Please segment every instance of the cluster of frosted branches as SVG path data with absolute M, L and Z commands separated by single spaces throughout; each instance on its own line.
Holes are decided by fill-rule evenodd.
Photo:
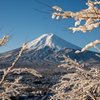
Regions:
M 0 88 L 2 88 L 0 91 L 0 99 L 4 100 L 8 99 L 6 100 L 10 100 L 10 96 L 15 96 L 21 93 L 20 92 L 20 91 L 25 89 L 26 88 L 30 87 L 29 86 L 29 85 L 25 86 L 22 84 L 18 82 L 23 78 L 22 76 L 18 77 L 16 78 L 18 79 L 14 79 L 14 82 L 11 82 L 7 81 L 7 78 L 8 74 L 14 73 L 12 74 L 16 73 L 19 74 L 23 72 L 25 72 L 29 73 L 38 77 L 41 77 L 40 73 L 39 75 L 38 72 L 33 69 L 21 68 L 13 69 L 15 68 L 13 68 L 19 59 L 22 55 L 26 49 L 27 43 L 25 42 L 22 47 L 20 51 L 19 50 L 19 54 L 14 61 L 11 66 L 7 69 L 1 69 L 0 72 L 3 72 L 4 74 L 1 79 L 0 84 Z M 8 38 L 10 37 L 6 35 L 2 38 L 4 39 L 0 39 L 0 46 L 1 46 L 7 43 L 9 40 Z M 0 57 L 0 59 L 6 58 L 12 55 L 10 53 L 9 55 L 3 56 Z
M 99 100 L 100 98 L 100 86 L 99 88 L 100 82 L 100 71 L 97 69 L 93 68 L 92 67 L 90 71 L 87 71 L 83 69 L 83 66 L 78 63 L 77 62 L 76 60 L 74 61 L 68 57 L 64 56 L 65 58 L 65 64 L 62 64 L 58 66 L 61 67 L 67 67 L 65 68 L 73 70 L 74 67 L 76 70 L 77 71 L 73 73 L 69 73 L 63 76 L 62 77 L 62 78 L 58 84 L 54 85 L 52 89 L 51 90 L 55 92 L 55 95 L 50 98 L 53 99 L 59 100 L 57 99 L 64 100 L 86 100 L 87 97 L 91 97 L 94 100 Z
M 0 95 L 0 99 L 6 100 L 5 99 L 11 100 L 10 99 L 9 97 L 12 95 L 15 96 L 15 95 L 20 93 L 19 90 L 22 89 L 27 88 L 25 87 L 21 84 L 18 84 L 20 79 L 22 79 L 22 77 L 20 77 L 14 80 L 16 81 L 13 82 L 4 82 L 2 86 L 3 90 L 1 91 L 0 92 L 1 92 Z
M 96 6 L 94 6 L 100 4 L 100 1 L 95 0 L 94 2 L 90 0 L 87 0 L 89 1 L 85 4 L 88 5 L 88 9 L 82 10 L 78 12 L 74 13 L 70 11 L 63 11 L 60 7 L 56 6 L 51 7 L 56 10 L 58 11 L 56 13 L 55 11 L 52 15 L 53 20 L 54 18 L 59 19 L 61 17 L 62 19 L 69 18 L 74 18 L 76 20 L 75 25 L 75 27 L 70 27 L 69 30 L 70 28 L 73 32 L 73 33 L 77 31 L 81 31 L 85 33 L 85 32 L 90 31 L 90 32 L 95 28 L 99 27 L 100 25 L 100 11 L 98 7 Z M 77 50 L 76 53 L 80 53 L 84 51 L 93 46 L 99 50 L 100 51 L 98 47 L 96 45 L 100 43 L 100 40 L 95 40 L 97 41 L 92 42 L 84 47 L 81 51 Z M 80 25 L 82 20 L 86 21 L 85 22 L 85 23 L 84 25 Z M 77 26 L 79 27 L 76 27 Z
M 90 99 L 86 97 L 88 97 L 92 98 L 94 100 L 100 100 L 100 70 L 93 68 L 92 68 L 88 71 L 83 68 L 84 66 L 78 63 L 77 62 L 76 60 L 74 61 L 68 57 L 64 56 L 65 57 L 65 61 L 60 65 L 57 67 L 67 67 L 67 69 L 69 69 L 73 70 L 73 68 L 76 69 L 76 72 L 72 73 L 69 73 L 61 77 L 63 78 L 59 81 L 61 82 L 57 84 L 51 89 L 55 92 L 55 95 L 50 98 L 53 99 L 59 100 L 57 99 L 66 100 L 83 100 Z M 61 19 L 70 18 L 74 18 L 76 20 L 75 25 L 75 27 L 70 27 L 69 29 L 73 31 L 73 33 L 77 31 L 82 31 L 84 33 L 88 31 L 91 32 L 94 28 L 98 28 L 100 25 L 100 9 L 95 5 L 99 5 L 100 3 L 100 1 L 96 0 L 93 1 L 89 0 L 88 1 L 86 4 L 88 7 L 88 8 L 75 13 L 70 11 L 65 11 L 61 9 L 61 8 L 57 6 L 54 6 L 51 8 L 56 10 L 56 12 L 52 13 L 52 19 L 56 18 L 57 20 L 61 18 Z M 78 50 L 74 53 L 79 53 L 83 52 L 89 48 L 93 46 L 98 49 L 99 52 L 100 50 L 97 46 L 97 44 L 100 44 L 100 40 L 96 40 L 96 41 L 90 43 L 85 46 L 81 51 L 79 50 Z M 81 25 L 81 21 L 84 20 L 85 22 L 85 24 L 83 25 Z M 96 54 L 96 56 L 100 57 L 100 55 Z
M 20 95 L 22 91 L 23 89 L 23 91 L 28 88 L 36 88 L 32 86 L 32 87 L 28 85 L 30 84 L 23 84 L 19 81 L 24 78 L 22 77 L 24 76 L 21 76 L 16 79 L 12 77 L 14 80 L 14 82 L 11 82 L 7 81 L 7 77 L 5 81 L 4 80 L 1 86 L 2 87 L 2 91 L 0 91 L 0 99 L 5 99 L 3 100 L 8 99 L 9 99 L 10 96 L 13 96 Z M 9 73 L 10 75 L 11 73 L 16 74 L 14 73 L 19 74 L 25 72 L 29 73 L 38 77 L 41 77 L 40 73 L 39 75 L 38 72 L 33 69 L 21 68 L 16 68 L 12 69 Z M 1 70 L 0 69 L 1 72 L 5 70 L 5 69 Z
M 100 21 L 99 23 L 100 19 L 100 11 L 97 6 L 94 5 L 100 4 L 100 1 L 95 0 L 95 2 L 94 2 L 90 0 L 87 0 L 89 1 L 85 4 L 88 5 L 88 9 L 82 10 L 78 12 L 75 13 L 70 11 L 63 11 L 60 7 L 56 6 L 51 7 L 56 10 L 58 11 L 56 13 L 55 11 L 52 15 L 53 20 L 56 16 L 56 19 L 59 19 L 61 16 L 62 19 L 69 18 L 74 18 L 76 20 L 75 24 L 75 27 L 71 27 L 68 29 L 70 29 L 74 32 L 73 33 L 77 31 L 83 31 L 85 34 L 86 31 L 90 31 L 90 32 L 95 28 L 99 27 L 100 25 Z M 80 24 L 82 20 L 85 20 L 86 21 L 84 25 L 82 27 L 82 24 L 81 26 Z M 78 27 L 76 27 L 78 25 L 80 25 L 80 26 Z

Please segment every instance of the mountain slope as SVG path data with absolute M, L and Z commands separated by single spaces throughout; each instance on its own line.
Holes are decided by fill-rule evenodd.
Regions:
M 37 48 L 37 50 L 42 49 L 46 46 L 50 46 L 48 47 L 52 48 L 56 50 L 60 50 L 65 48 L 76 49 L 81 49 L 81 48 L 64 40 L 57 36 L 53 34 L 45 34 L 41 36 L 35 40 L 29 43 L 28 44 L 27 49 L 31 49 L 32 50 Z
M 68 42 L 67 42 L 64 40 L 53 34 L 45 34 L 43 35 L 37 39 L 29 43 L 28 44 L 26 51 L 24 51 L 24 52 L 19 60 L 16 65 L 18 67 L 23 66 L 24 64 L 24 68 L 26 66 L 33 66 L 31 67 L 36 66 L 37 68 L 38 64 L 40 66 L 46 65 L 47 66 L 52 64 L 53 66 L 53 64 L 58 65 L 62 63 L 60 61 L 64 60 L 63 54 L 64 55 L 68 56 L 68 54 L 70 58 L 74 60 L 76 59 L 78 61 L 89 63 L 92 65 L 92 64 L 96 64 L 100 63 L 100 58 L 96 56 L 95 57 L 96 52 L 88 51 L 87 51 L 83 53 L 75 54 L 76 49 L 78 49 L 81 47 L 78 47 Z M 15 59 L 19 53 L 19 52 L 21 49 L 21 47 L 18 48 L 4 53 L 2 53 L 1 52 L 0 57 L 3 56 L 11 54 L 13 56 L 7 57 L 9 58 L 0 59 L 0 64 L 3 68 L 4 67 L 7 65 L 5 64 L 10 64 L 11 66 L 11 64 Z M 98 54 L 100 55 L 99 52 Z M 8 67 L 8 65 L 6 66 Z M 28 50 L 29 49 L 31 50 Z
M 23 65 L 21 64 L 29 65 L 33 65 L 31 66 L 37 65 L 41 65 L 46 64 L 44 65 L 53 64 L 61 64 L 60 60 L 61 61 L 64 60 L 63 54 L 64 55 L 69 56 L 70 58 L 74 60 L 76 59 L 78 61 L 90 63 L 92 64 L 93 63 L 98 63 L 100 62 L 100 58 L 96 56 L 95 57 L 96 52 L 88 51 L 87 51 L 84 53 L 75 54 L 75 50 L 73 49 L 66 49 L 68 48 L 57 51 L 52 51 L 52 48 L 51 51 L 49 50 L 50 53 L 49 53 L 46 51 L 42 49 L 36 50 L 31 50 L 27 52 L 24 52 L 23 54 L 17 63 L 18 64 Z M 0 64 L 11 64 L 15 59 L 19 53 L 19 52 L 21 48 L 20 48 L 4 53 L 0 54 L 0 56 L 3 56 L 9 54 L 13 55 L 7 58 L 2 59 L 0 60 Z M 98 53 L 99 54 L 100 56 L 100 53 Z

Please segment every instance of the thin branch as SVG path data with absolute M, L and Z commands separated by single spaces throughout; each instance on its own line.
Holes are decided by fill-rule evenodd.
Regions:
M 37 2 L 50 8 L 52 8 L 52 7 L 39 1 L 35 0 Z
M 92 89 L 93 88 L 90 88 L 91 94 L 92 92 L 93 98 L 95 100 L 97 100 L 95 95 Z
M 7 34 L 7 35 L 11 33 L 14 29 L 14 28 Z
M 32 8 L 35 10 L 39 12 L 52 15 L 51 13 L 45 12 L 42 11 L 35 8 Z
M 0 32 L 2 30 L 3 26 L 0 28 Z

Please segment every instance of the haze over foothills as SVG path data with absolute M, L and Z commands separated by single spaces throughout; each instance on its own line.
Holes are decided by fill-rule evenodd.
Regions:
M 12 36 L 10 37 L 10 41 L 4 46 L 0 48 L 0 53 L 8 51 L 19 47 L 23 45 L 23 42 L 30 42 L 36 39 L 42 35 L 44 34 L 48 34 L 52 33 L 73 44 L 83 48 L 85 45 L 96 40 L 96 39 L 100 39 L 99 35 L 100 29 L 100 28 L 94 29 L 91 33 L 87 32 L 88 33 L 76 32 L 74 33 L 71 31 L 66 30 L 65 28 L 73 27 L 75 22 L 75 20 L 73 19 L 69 19 L 59 20 L 54 20 L 52 19 L 50 14 L 47 14 L 39 12 L 33 9 L 34 8 L 38 9 L 45 12 L 52 13 L 53 13 L 52 9 L 44 5 L 40 4 L 34 0 L 8 0 L 0 0 L 0 22 L 0 38 L 1 38 L 12 30 L 12 32 L 8 35 Z M 67 11 L 71 11 L 76 12 L 89 7 L 84 4 L 86 3 L 85 0 L 38 0 L 52 7 L 53 6 L 58 6 L 62 8 L 63 10 Z M 97 51 L 97 50 L 93 47 L 88 50 Z M 99 4 L 98 7 L 100 8 Z M 99 44 L 98 47 L 100 48 Z M 84 22 L 85 21 L 81 22 L 84 23 Z M 27 33 L 28 34 L 28 38 L 27 35 Z M 67 31 L 64 31 L 65 30 Z M 26 38 L 27 37 L 27 40 Z

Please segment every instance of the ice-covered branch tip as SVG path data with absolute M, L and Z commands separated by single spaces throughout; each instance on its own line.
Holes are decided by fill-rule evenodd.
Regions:
M 63 11 L 60 7 L 56 6 L 51 7 L 56 10 L 61 12 L 62 11 Z
M 1 39 L 0 40 L 0 46 L 4 45 L 5 44 L 10 40 L 8 38 L 11 36 L 6 35 Z
M 1 56 L 0 59 L 7 58 L 11 56 L 11 54 L 9 54 L 5 56 Z
M 96 41 L 92 42 L 91 43 L 86 45 L 81 51 L 78 50 L 74 53 L 79 53 L 83 52 L 89 48 L 93 46 L 96 48 L 100 51 L 97 47 L 97 46 L 95 45 L 100 44 L 100 40 L 94 40 Z
M 100 55 L 96 54 L 95 55 L 99 57 L 100 57 Z
M 100 25 L 100 21 L 99 23 L 100 19 L 100 11 L 97 6 L 94 5 L 99 4 L 100 4 L 100 1 L 95 0 L 95 2 L 94 2 L 90 0 L 87 0 L 89 1 L 85 4 L 88 5 L 88 9 L 82 10 L 78 12 L 74 13 L 70 11 L 63 11 L 60 7 L 56 6 L 51 7 L 56 10 L 58 11 L 53 13 L 52 14 L 52 19 L 57 18 L 55 19 L 59 19 L 61 16 L 62 19 L 69 18 L 74 18 L 76 20 L 75 24 L 75 27 L 71 27 L 68 29 L 70 29 L 74 32 L 73 33 L 77 31 L 81 31 L 85 33 L 85 32 L 90 31 L 90 32 L 95 28 L 99 27 Z M 80 24 L 82 20 L 85 20 L 86 22 L 82 27 Z M 79 26 L 80 27 L 76 27 L 78 24 Z

